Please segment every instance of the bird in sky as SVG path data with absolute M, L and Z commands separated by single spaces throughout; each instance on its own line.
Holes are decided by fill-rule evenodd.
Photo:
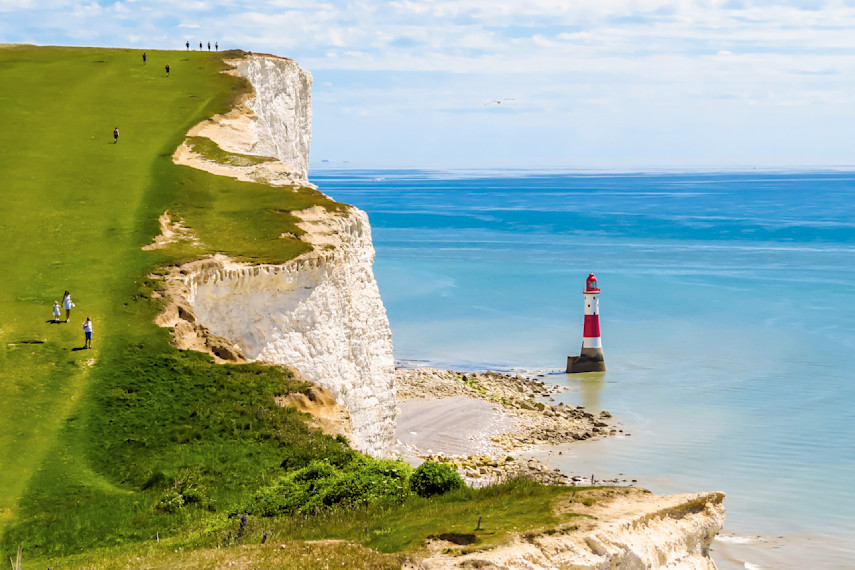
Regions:
M 501 98 L 503 99 L 492 100 L 485 102 L 484 106 L 485 105 L 494 104 L 492 103 L 499 104 L 499 106 L 502 102 L 509 101 L 513 101 L 516 99 L 512 98 Z

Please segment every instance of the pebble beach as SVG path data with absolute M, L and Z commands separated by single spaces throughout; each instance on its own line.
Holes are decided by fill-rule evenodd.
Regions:
M 518 374 L 513 375 L 494 372 L 458 372 L 433 368 L 397 368 L 396 387 L 399 406 L 395 451 L 413 463 L 429 460 L 454 464 L 469 485 L 479 487 L 522 475 L 547 484 L 626 484 L 627 480 L 592 481 L 593 476 L 566 473 L 548 467 L 539 460 L 528 456 L 529 451 L 555 445 L 625 434 L 609 411 L 587 412 L 584 407 L 549 403 L 564 388 Z

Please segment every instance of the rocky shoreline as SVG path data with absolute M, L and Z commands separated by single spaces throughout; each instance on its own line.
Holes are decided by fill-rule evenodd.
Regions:
M 549 399 L 566 388 L 547 384 L 541 380 L 494 372 L 468 373 L 428 368 L 397 368 L 396 373 L 397 398 L 399 403 L 415 400 L 441 400 L 462 397 L 495 403 L 498 413 L 510 418 L 512 428 L 492 435 L 483 447 L 487 453 L 468 455 L 456 455 L 421 449 L 413 445 L 407 446 L 398 441 L 400 451 L 423 460 L 430 460 L 454 465 L 470 486 L 483 486 L 522 476 L 552 485 L 593 484 L 592 480 L 579 476 L 569 476 L 555 469 L 550 469 L 537 459 L 521 459 L 511 455 L 522 453 L 541 445 L 554 445 L 609 436 L 626 435 L 607 410 L 596 414 L 589 412 L 582 406 L 553 405 L 543 401 Z M 621 484 L 616 480 L 596 482 L 610 484 Z

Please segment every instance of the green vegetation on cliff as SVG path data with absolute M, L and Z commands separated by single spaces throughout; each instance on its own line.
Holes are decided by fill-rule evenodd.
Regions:
M 282 448 L 314 458 L 346 447 L 342 443 L 309 429 L 296 411 L 275 405 L 272 396 L 304 389 L 283 370 L 255 365 L 215 366 L 206 355 L 179 351 L 168 345 L 168 334 L 151 323 L 159 305 L 149 297 L 154 284 L 145 276 L 159 265 L 214 251 L 257 261 L 286 261 L 309 247 L 298 240 L 279 237 L 297 229 L 288 211 L 331 202 L 318 192 L 244 183 L 173 165 L 171 155 L 192 125 L 216 113 L 225 112 L 249 86 L 242 80 L 222 73 L 224 53 L 148 52 L 145 64 L 140 50 L 20 47 L 0 48 L 0 71 L 5 79 L 0 114 L 0 170 L 3 174 L 0 263 L 4 269 L 4 283 L 0 290 L 0 445 L 0 529 L 4 551 L 22 542 L 30 556 L 60 554 L 166 534 L 202 514 L 169 515 L 152 508 L 188 469 L 207 492 L 206 505 L 227 506 L 240 500 L 282 462 Z M 168 209 L 189 222 L 202 244 L 150 252 L 140 249 L 161 231 L 156 218 Z M 76 304 L 69 323 L 49 323 L 52 304 L 67 288 Z M 89 315 L 95 323 L 93 350 L 82 350 L 81 322 Z M 116 126 L 121 133 L 116 144 L 111 133 Z
M 145 64 L 140 50 L 16 46 L 0 49 L 0 125 L 1 265 L 5 271 L 0 300 L 0 554 L 7 556 L 22 544 L 26 565 L 125 567 L 137 556 L 149 557 L 149 565 L 171 567 L 207 564 L 221 556 L 208 548 L 259 541 L 265 532 L 274 533 L 277 541 L 341 538 L 389 553 L 413 548 L 428 535 L 471 528 L 479 514 L 491 522 L 485 538 L 551 521 L 550 501 L 565 491 L 522 485 L 508 485 L 504 493 L 461 489 L 442 497 L 422 498 L 408 493 L 408 469 L 359 457 L 345 442 L 308 427 L 301 413 L 276 405 L 273 397 L 307 388 L 284 369 L 253 364 L 217 365 L 206 355 L 170 347 L 168 332 L 152 324 L 160 305 L 152 293 L 160 285 L 149 275 L 160 266 L 219 251 L 251 262 L 282 262 L 304 252 L 309 246 L 285 235 L 300 235 L 291 211 L 319 204 L 332 210 L 341 207 L 317 192 L 241 182 L 172 164 L 171 156 L 192 125 L 226 109 L 249 88 L 245 81 L 220 72 L 229 53 L 148 51 Z M 357 550 L 364 565 L 396 567 L 401 557 L 361 551 L 359 546 L 301 545 L 289 541 L 276 563 L 312 568 L 319 552 L 334 560 L 351 560 Z M 317 489 L 287 478 L 314 461 L 329 465 L 330 487 L 311 514 L 274 500 L 276 487 L 291 485 L 310 495 Z M 157 218 L 167 210 L 193 229 L 199 243 L 183 242 L 162 250 L 142 251 L 160 230 Z M 69 323 L 51 323 L 51 306 L 68 289 L 76 305 Z M 253 515 L 242 525 L 236 515 L 262 506 L 280 506 L 277 518 Z M 94 322 L 93 350 L 84 350 L 81 323 L 88 315 Z M 206 155 L 222 152 L 193 141 Z M 398 481 L 391 492 L 377 482 Z M 198 549 L 198 556 L 178 552 L 179 548 Z M 113 142 L 113 127 L 120 130 L 118 143 Z

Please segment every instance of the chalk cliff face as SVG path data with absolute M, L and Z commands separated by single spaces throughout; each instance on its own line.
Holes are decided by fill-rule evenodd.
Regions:
M 302 220 L 303 240 L 312 244 L 315 250 L 285 264 L 253 266 L 236 263 L 221 256 L 187 266 L 179 273 L 181 297 L 192 309 L 192 320 L 235 345 L 235 353 L 256 360 L 292 366 L 305 378 L 329 390 L 351 416 L 354 447 L 374 456 L 388 455 L 394 435 L 395 392 L 391 332 L 372 269 L 374 254 L 367 214 L 351 206 L 342 212 L 329 212 L 320 207 L 291 212 Z M 252 83 L 256 95 L 228 114 L 217 116 L 194 127 L 189 135 L 209 137 L 226 151 L 279 158 L 246 168 L 217 164 L 195 154 L 185 144 L 175 152 L 174 161 L 218 174 L 276 185 L 313 186 L 306 181 L 311 137 L 311 75 L 289 60 L 272 56 L 252 56 L 231 62 Z M 160 319 L 168 326 L 176 326 L 170 319 Z
M 269 56 L 251 56 L 237 61 L 237 68 L 240 74 L 251 82 L 257 95 L 246 103 L 257 117 L 257 144 L 253 153 L 262 156 L 272 156 L 302 172 L 303 178 L 307 180 L 311 139 L 311 98 L 312 76 L 291 60 Z
M 667 569 L 679 570 L 715 570 L 716 566 L 709 554 L 710 544 L 724 524 L 724 493 L 714 492 L 684 495 L 660 496 L 637 493 L 604 501 L 590 508 L 590 512 L 581 512 L 596 518 L 581 518 L 558 529 L 545 533 L 524 533 L 510 543 L 490 550 L 455 557 L 441 551 L 453 546 L 441 541 L 430 546 L 438 553 L 418 562 L 412 567 L 426 569 L 453 568 L 524 568 L 529 570 L 563 568 L 578 570 L 601 570 L 617 568 L 624 570 Z
M 379 457 L 388 454 L 394 435 L 395 392 L 391 332 L 372 269 L 374 253 L 368 220 L 364 212 L 351 208 L 346 215 L 331 215 L 313 223 L 315 235 L 338 242 L 334 247 L 321 249 L 282 265 L 245 266 L 221 258 L 186 276 L 187 299 L 194 309 L 197 318 L 214 333 L 236 343 L 248 359 L 289 365 L 297 369 L 305 378 L 330 390 L 335 398 L 350 414 L 355 448 Z

